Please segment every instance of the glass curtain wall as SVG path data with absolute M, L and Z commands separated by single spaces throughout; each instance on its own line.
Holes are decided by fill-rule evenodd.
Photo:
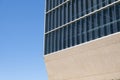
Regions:
M 85 42 L 99 38 L 113 33 L 118 32 L 120 31 L 120 2 L 117 2 L 117 1 L 119 0 L 46 0 L 46 13 L 45 32 L 45 54 L 53 53 L 54 52 L 67 48 L 80 44 Z M 109 5 L 111 5 L 111 6 L 107 7 L 105 7 Z M 115 1 L 117 3 L 113 4 Z

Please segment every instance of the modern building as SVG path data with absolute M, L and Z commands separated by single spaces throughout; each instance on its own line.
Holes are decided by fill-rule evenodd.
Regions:
M 45 47 L 44 51 L 45 55 L 45 60 L 49 78 L 49 80 L 89 80 L 87 79 L 95 80 L 93 79 L 101 80 L 105 80 L 120 79 L 120 0 L 46 0 L 45 24 Z

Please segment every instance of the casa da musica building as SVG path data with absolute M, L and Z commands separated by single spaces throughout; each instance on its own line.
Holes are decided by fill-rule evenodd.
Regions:
M 45 61 L 48 74 L 49 80 L 120 80 L 120 0 L 46 0 L 45 21 L 45 31 L 44 36 L 45 34 L 44 41 L 45 42 L 44 55 Z

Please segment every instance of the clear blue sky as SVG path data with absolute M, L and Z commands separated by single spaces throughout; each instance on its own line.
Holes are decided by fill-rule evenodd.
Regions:
M 48 80 L 44 62 L 43 53 L 43 42 L 44 24 L 44 0 L 0 0 L 0 80 Z

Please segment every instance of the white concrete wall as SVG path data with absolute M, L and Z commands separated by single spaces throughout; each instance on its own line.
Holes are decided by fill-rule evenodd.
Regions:
M 116 33 L 109 36 L 105 37 L 101 39 L 95 40 L 91 42 L 90 42 L 80 45 L 70 48 L 56 52 L 53 54 L 52 54 L 45 56 L 45 60 L 48 73 L 49 79 L 50 80 L 113 80 L 111 79 L 116 80 L 120 79 L 120 33 Z

